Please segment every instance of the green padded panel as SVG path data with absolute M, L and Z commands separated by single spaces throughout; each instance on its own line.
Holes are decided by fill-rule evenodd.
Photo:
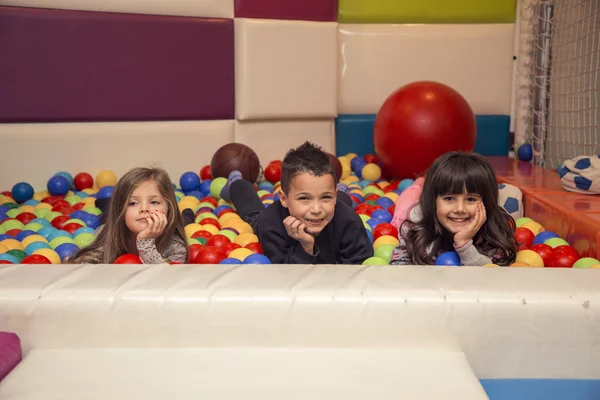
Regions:
M 516 18 L 516 0 L 339 0 L 338 21 L 342 23 L 514 23 Z

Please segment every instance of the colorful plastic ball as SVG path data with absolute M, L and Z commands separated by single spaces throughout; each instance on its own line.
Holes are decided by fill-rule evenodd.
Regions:
M 543 259 L 539 254 L 534 251 L 529 249 L 524 249 L 526 250 L 521 250 L 517 252 L 516 258 L 516 262 L 520 262 L 525 263 L 532 267 L 544 267 L 544 263 Z
M 50 178 L 47 183 L 47 189 L 49 193 L 53 196 L 63 195 L 67 194 L 70 189 L 70 185 L 68 180 L 63 176 L 59 175 L 55 175 Z
M 116 264 L 143 264 L 139 256 L 132 254 L 124 254 L 115 259 L 113 263 Z
M 554 232 L 550 231 L 545 231 L 538 233 L 535 237 L 533 241 L 533 245 L 545 243 L 547 239 L 554 238 L 559 238 L 559 235 Z
M 361 172 L 361 174 L 362 178 L 373 182 L 379 180 L 381 177 L 382 172 L 380 167 L 376 164 L 368 163 L 363 168 Z
M 392 217 L 394 217 L 386 210 L 381 210 L 377 209 L 379 210 L 374 210 L 371 215 L 371 218 L 377 220 L 379 224 L 380 223 L 389 223 L 392 221 Z
M 51 264 L 51 261 L 46 257 L 40 254 L 31 254 L 27 256 L 22 260 L 21 259 L 21 264 Z
M 83 172 L 76 174 L 74 178 L 73 179 L 73 186 L 74 186 L 76 190 L 81 191 L 85 189 L 87 189 L 92 188 L 94 184 L 94 179 L 89 173 Z
M 573 264 L 572 268 L 588 268 L 593 265 L 600 264 L 600 261 L 594 258 L 589 257 L 585 257 L 578 260 Z
M 379 257 L 373 256 L 372 256 L 363 261 L 362 265 L 379 266 L 384 266 L 389 265 L 389 262 Z
M 516 228 L 514 235 L 521 249 L 522 248 L 528 248 L 532 246 L 533 241 L 535 237 L 534 233 L 529 229 L 523 226 L 523 227 Z
M 218 264 L 227 257 L 225 253 L 220 249 L 216 247 L 211 246 L 207 246 L 199 252 L 195 260 L 195 264 Z
M 222 198 L 221 197 L 220 195 L 221 191 L 227 183 L 227 179 L 223 177 L 217 177 L 212 180 L 210 184 L 210 194 L 214 197 L 218 199 Z
M 526 217 L 522 217 L 515 220 L 515 225 L 517 228 L 522 226 L 530 222 L 535 222 L 530 218 Z
M 23 203 L 33 198 L 34 193 L 34 189 L 29 183 L 25 182 L 19 182 L 12 187 L 11 194 L 12 198 L 18 203 Z
M 357 167 L 362 164 L 363 164 L 363 166 L 367 164 L 363 157 L 359 156 L 357 156 L 353 158 L 352 159 L 350 162 L 351 169 L 356 172 Z M 357 176 L 360 176 L 358 173 Z
M 581 258 L 568 251 L 555 250 L 552 256 L 549 267 L 560 268 L 570 268 Z M 551 240 L 553 239 L 548 239 Z
M 519 147 L 517 153 L 519 159 L 523 161 L 531 161 L 533 157 L 533 149 L 531 143 L 527 143 L 520 146 Z
M 27 255 L 28 254 L 24 251 L 20 249 L 13 249 L 8 251 L 4 254 L 9 254 L 14 256 L 19 262 L 20 263 L 22 259 L 24 259 Z
M 534 237 L 541 232 L 545 231 L 544 230 L 543 226 L 536 222 L 528 222 L 528 223 L 521 225 L 520 228 L 526 228 L 532 231 L 534 235 Z
M 67 257 L 71 257 L 76 254 L 79 249 L 79 248 L 76 244 L 72 243 L 63 243 L 55 248 L 56 253 L 57 253 L 63 262 L 64 262 Z
M 202 191 L 204 193 L 210 193 L 210 186 L 212 182 L 212 180 L 208 179 L 210 180 L 204 180 L 200 185 L 200 191 Z
M 19 260 L 14 256 L 10 254 L 6 253 L 2 253 L 1 255 L 0 253 L 0 260 L 3 261 L 8 261 L 14 264 L 19 264 Z
M 199 175 L 193 172 L 189 171 L 182 174 L 179 181 L 180 186 L 184 192 L 189 192 L 200 189 L 201 181 Z
M 70 173 L 63 171 L 60 172 L 56 173 L 55 176 L 62 176 L 66 178 L 69 183 L 69 187 L 73 186 L 74 180 L 73 176 Z
M 25 247 L 25 252 L 29 255 L 33 254 L 36 251 L 40 249 L 46 248 L 47 249 L 51 249 L 51 247 L 49 243 L 42 241 L 37 241 L 29 244 Z
M 115 186 L 117 183 L 117 179 L 116 175 L 113 171 L 107 170 L 102 170 L 97 174 L 96 179 L 96 187 L 99 189 L 106 186 Z
M 60 264 L 61 262 L 60 258 L 56 252 L 52 249 L 43 248 L 35 251 L 33 254 L 40 254 L 46 257 L 50 260 L 52 264 Z
M 84 222 L 86 226 L 90 228 L 95 229 L 99 226 L 100 222 L 100 217 L 97 216 L 92 214 L 87 213 L 80 218 L 83 222 Z
M 26 237 L 33 235 L 37 235 L 37 232 L 30 230 L 24 230 L 18 233 L 15 237 L 15 239 L 22 242 Z
M 268 257 L 267 257 L 262 254 L 255 253 L 255 254 L 248 255 L 244 260 L 243 263 L 246 264 L 271 264 L 271 263 Z
M 442 266 L 459 266 L 461 265 L 461 261 L 459 256 L 457 252 L 451 251 L 446 251 L 438 256 L 435 261 L 435 265 Z
M 550 265 L 551 259 L 554 252 L 553 248 L 546 244 L 535 244 L 529 249 L 535 252 L 542 258 L 543 262 L 546 267 Z
M 93 233 L 85 232 L 81 232 L 83 233 L 76 234 L 73 239 L 74 243 L 80 248 L 83 248 L 88 246 L 93 243 L 96 237 Z M 85 228 L 79 228 L 82 229 L 87 229 Z M 75 232 L 77 233 L 79 230 Z
M 99 199 L 106 199 L 111 198 L 114 190 L 114 186 L 107 185 L 98 190 L 97 197 Z
M 393 251 L 395 248 L 395 246 L 391 244 L 386 244 L 378 247 L 374 252 L 374 256 L 378 257 L 384 260 L 389 264 L 391 260 Z
M 242 264 L 242 261 L 239 260 L 234 258 L 225 258 L 227 259 L 223 259 L 219 264 Z
M 376 200 L 376 204 L 386 209 L 394 205 L 395 204 L 393 200 L 387 197 L 381 197 Z
M 567 246 L 569 245 L 567 241 L 561 238 L 553 237 L 549 239 L 548 239 L 543 243 L 546 244 L 553 248 L 557 248 L 556 247 L 565 245 Z

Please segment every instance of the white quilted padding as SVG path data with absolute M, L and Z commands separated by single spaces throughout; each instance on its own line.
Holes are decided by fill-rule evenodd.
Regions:
M 235 141 L 246 144 L 256 152 L 263 167 L 267 166 L 270 161 L 283 159 L 287 151 L 300 145 L 308 140 L 322 147 L 325 151 L 335 154 L 335 145 L 334 124 L 332 119 L 320 120 L 258 121 L 235 121 Z
M 462 353 L 453 351 L 404 349 L 316 349 L 230 348 L 208 349 L 179 349 L 34 350 L 20 366 L 0 386 L 0 398 L 15 400 L 70 400 L 93 399 L 127 400 L 131 399 L 158 400 L 171 399 L 184 400 L 211 399 L 236 400 L 240 399 L 333 400 L 395 399 L 402 398 L 429 400 L 433 399 L 482 400 L 488 398 Z
M 259 119 L 312 118 L 335 117 L 337 113 L 337 22 L 322 22 L 279 20 L 235 19 L 235 74 L 236 96 L 236 118 L 240 120 Z
M 19 335 L 26 355 L 33 349 L 86 349 L 211 348 L 426 349 L 464 352 L 476 376 L 481 379 L 510 378 L 600 379 L 600 345 L 597 338 L 600 326 L 600 275 L 594 270 L 457 267 L 439 267 L 324 265 L 217 265 L 170 266 L 166 265 L 40 265 L 0 265 L 0 331 L 12 331 Z
M 234 12 L 234 0 L 171 0 L 167 1 L 161 0 L 1 0 L 0 5 L 27 7 L 48 8 L 74 10 L 108 12 L 167 15 L 221 18 L 233 18 Z
M 234 122 L 230 120 L 216 121 L 148 122 L 4 124 L 0 124 L 0 139 L 3 149 L 0 159 L 0 170 L 6 171 L 0 175 L 0 190 L 10 190 L 15 183 L 22 181 L 29 182 L 36 191 L 45 190 L 48 179 L 54 174 L 60 171 L 65 171 L 74 175 L 79 172 L 88 172 L 94 177 L 103 169 L 113 170 L 118 177 L 133 167 L 141 166 L 145 167 L 154 166 L 165 168 L 174 182 L 178 182 L 181 174 L 187 171 L 199 172 L 203 166 L 209 164 L 216 148 L 233 141 L 233 132 Z
M 426 80 L 438 81 L 454 88 L 466 98 L 476 114 L 510 114 L 510 107 L 515 24 L 408 24 L 404 25 L 382 24 L 339 24 L 340 85 L 338 110 L 340 114 L 350 114 L 377 113 L 381 105 L 390 94 L 400 87 L 413 81 Z

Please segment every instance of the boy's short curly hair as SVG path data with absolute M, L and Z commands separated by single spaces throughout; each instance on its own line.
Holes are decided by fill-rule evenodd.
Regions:
M 289 192 L 292 179 L 299 173 L 307 172 L 319 177 L 326 175 L 332 175 L 335 183 L 336 178 L 335 171 L 331 160 L 325 151 L 320 147 L 308 141 L 298 147 L 289 151 L 283 160 L 281 178 L 280 182 L 282 190 L 286 195 Z

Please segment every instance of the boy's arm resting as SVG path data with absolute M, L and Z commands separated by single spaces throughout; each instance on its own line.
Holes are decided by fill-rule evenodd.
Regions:
M 455 246 L 455 250 L 458 254 L 460 258 L 462 265 L 467 266 L 482 266 L 486 264 L 492 264 L 493 262 L 489 257 L 479 252 L 471 240 L 463 245 L 459 247 Z
M 342 232 L 339 245 L 339 264 L 362 264 L 367 259 L 373 256 L 374 252 L 372 243 L 370 241 L 363 223 L 361 219 L 354 219 Z
M 260 242 L 264 255 L 270 259 L 271 263 L 276 264 L 316 264 L 319 251 L 315 242 L 312 255 L 307 253 L 299 242 L 295 240 L 291 241 L 282 225 L 279 230 L 275 224 L 261 223 L 259 229 L 260 233 Z

